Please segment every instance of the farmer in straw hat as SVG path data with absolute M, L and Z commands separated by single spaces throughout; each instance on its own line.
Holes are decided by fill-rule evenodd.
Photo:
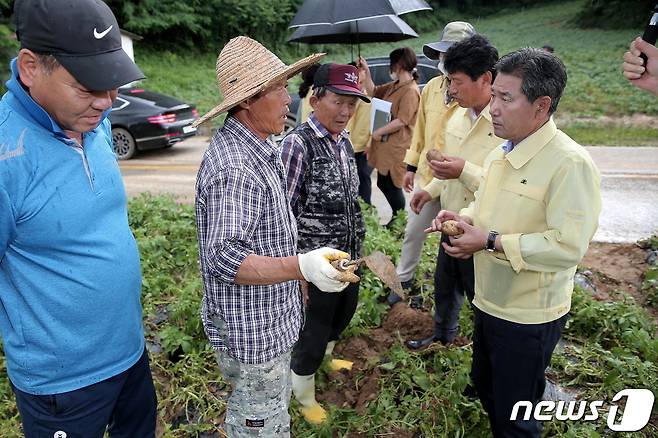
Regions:
M 303 322 L 303 291 L 307 280 L 328 293 L 342 290 L 348 285 L 329 261 L 350 257 L 347 253 L 324 247 L 297 255 L 297 228 L 286 194 L 286 179 L 277 146 L 268 139 L 269 134 L 282 133 L 290 100 L 287 90 L 287 79 L 321 58 L 321 54 L 312 55 L 290 66 L 283 64 L 277 57 L 256 41 L 240 36 L 229 41 L 217 59 L 217 79 L 225 101 L 199 119 L 197 125 L 228 111 L 224 125 L 213 137 L 200 167 L 196 187 L 196 211 L 201 269 L 204 282 L 202 318 L 206 333 L 215 351 L 220 370 L 233 389 L 227 407 L 225 430 L 230 437 L 284 437 L 290 434 L 288 407 L 291 393 L 290 356 Z

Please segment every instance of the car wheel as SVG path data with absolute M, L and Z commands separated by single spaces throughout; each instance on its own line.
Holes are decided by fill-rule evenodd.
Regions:
M 136 143 L 129 131 L 123 128 L 112 128 L 112 137 L 115 154 L 118 160 L 127 160 L 133 157 L 137 151 Z

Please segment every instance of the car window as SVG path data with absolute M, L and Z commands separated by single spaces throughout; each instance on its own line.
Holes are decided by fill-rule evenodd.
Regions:
M 129 105 L 130 103 L 128 100 L 123 98 L 119 96 L 117 96 L 117 97 L 113 102 L 112 107 L 112 111 L 114 111 L 122 109 Z
M 430 80 L 435 77 L 438 73 L 438 69 L 432 66 L 421 64 L 417 66 L 418 75 L 419 73 L 419 78 L 418 83 L 426 84 Z
M 372 78 L 375 85 L 380 85 L 390 81 L 389 65 L 388 62 L 384 63 L 378 62 L 369 63 Z M 417 69 L 419 76 L 418 83 L 421 87 L 434 77 L 438 75 L 438 70 L 434 65 L 427 63 L 420 63 L 417 65 Z M 425 62 L 431 62 L 430 60 Z
M 378 64 L 380 65 L 375 64 L 370 66 L 371 74 L 373 81 L 376 85 L 381 85 L 391 81 L 389 70 L 389 64 Z

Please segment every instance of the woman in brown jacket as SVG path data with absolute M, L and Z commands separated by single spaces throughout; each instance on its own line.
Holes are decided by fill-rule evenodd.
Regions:
M 391 82 L 378 86 L 374 85 L 367 63 L 362 57 L 359 61 L 359 68 L 363 70 L 366 76 L 364 87 L 369 95 L 378 98 L 391 102 L 391 122 L 375 130 L 372 134 L 372 143 L 367 153 L 369 165 L 378 169 L 377 185 L 383 193 L 391 207 L 394 218 L 398 211 L 405 208 L 405 200 L 402 190 L 403 178 L 406 172 L 406 166 L 403 160 L 407 149 L 410 144 L 420 100 L 420 92 L 416 82 L 417 77 L 416 68 L 417 61 L 416 56 L 412 49 L 408 47 L 394 49 L 389 55 L 390 65 Z

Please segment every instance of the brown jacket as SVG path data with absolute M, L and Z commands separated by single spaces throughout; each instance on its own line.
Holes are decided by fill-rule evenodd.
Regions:
M 368 161 L 371 166 L 376 168 L 380 174 L 386 175 L 390 172 L 392 180 L 397 187 L 402 187 L 403 178 L 406 172 L 406 165 L 404 161 L 405 154 L 410 144 L 417 115 L 420 99 L 420 91 L 414 79 L 404 82 L 391 82 L 376 87 L 374 91 L 374 97 L 392 102 L 391 112 L 392 112 L 391 120 L 398 119 L 406 125 L 399 130 L 389 135 L 385 142 L 380 142 L 373 139 L 368 156 Z

